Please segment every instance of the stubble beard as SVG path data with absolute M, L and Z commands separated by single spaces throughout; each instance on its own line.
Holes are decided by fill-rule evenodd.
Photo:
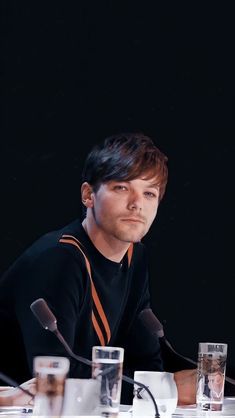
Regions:
M 117 223 L 114 228 L 109 227 L 107 229 L 112 236 L 116 239 L 123 242 L 128 243 L 135 243 L 141 241 L 141 240 L 144 236 L 146 233 L 145 229 L 140 231 L 132 230 L 131 226 L 129 229 L 126 227 L 123 228 Z
M 121 241 L 127 243 L 136 243 L 140 241 L 145 236 L 148 231 L 143 225 L 143 227 L 138 233 L 136 230 L 136 225 L 129 225 L 128 229 L 128 225 L 121 221 L 119 217 L 117 219 L 115 223 L 105 223 L 103 219 L 100 223 L 97 217 L 96 212 L 94 207 L 92 207 L 92 214 L 95 222 L 99 229 L 100 228 L 107 236 L 109 235 L 119 241 Z

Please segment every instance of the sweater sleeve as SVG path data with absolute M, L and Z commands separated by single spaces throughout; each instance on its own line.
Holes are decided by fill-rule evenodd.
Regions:
M 82 280 L 82 270 L 81 265 L 71 252 L 64 248 L 57 247 L 46 250 L 30 263 L 29 269 L 18 272 L 16 303 L 16 314 L 22 333 L 29 366 L 32 372 L 33 366 L 33 358 L 37 355 L 57 355 L 66 356 L 67 354 L 55 335 L 50 332 L 43 329 L 31 311 L 30 306 L 33 301 L 39 298 L 44 298 L 53 312 L 58 321 L 58 328 L 70 346 L 73 347 L 77 322 L 79 318 L 79 311 L 84 292 Z

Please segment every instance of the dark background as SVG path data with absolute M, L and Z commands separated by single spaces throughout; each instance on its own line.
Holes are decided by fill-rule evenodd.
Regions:
M 108 135 L 137 128 L 154 137 L 160 148 L 169 157 L 169 184 L 156 221 L 145 241 L 149 251 L 153 310 L 164 323 L 166 335 L 178 351 L 196 359 L 199 341 L 227 342 L 229 346 L 228 357 L 228 372 L 235 375 L 234 293 L 232 289 L 234 274 L 234 130 L 234 26 L 232 10 L 224 3 L 199 6 L 196 2 L 143 2 L 132 1 L 26 2 L 8 0 L 2 3 L 2 41 L 1 52 L 3 76 L 2 81 L 1 180 L 1 273 L 5 270 L 25 248 L 43 233 L 68 223 L 80 213 L 80 175 L 84 159 L 90 147 Z

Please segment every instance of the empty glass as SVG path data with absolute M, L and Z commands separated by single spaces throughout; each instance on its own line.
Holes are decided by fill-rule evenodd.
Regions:
M 69 370 L 70 363 L 68 359 L 64 357 L 40 356 L 34 358 L 34 372 L 36 379 L 36 392 L 34 410 L 34 415 L 53 416 L 59 417 L 61 414 L 63 405 L 65 382 L 66 376 Z
M 148 387 L 152 394 L 156 402 L 158 409 L 159 414 L 164 417 L 171 416 L 174 412 L 177 406 L 178 396 L 177 387 L 175 382 L 173 373 L 166 372 L 148 371 L 135 371 L 134 375 L 134 379 L 138 382 L 142 383 Z M 154 417 L 155 415 L 155 410 L 153 402 L 147 391 L 143 388 L 142 388 L 134 384 L 133 414 L 133 416 Z

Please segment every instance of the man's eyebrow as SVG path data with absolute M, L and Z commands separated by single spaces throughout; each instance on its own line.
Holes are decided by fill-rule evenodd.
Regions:
M 149 183 L 148 182 L 147 187 L 150 187 L 158 189 L 160 188 L 159 183 L 155 182 L 156 183 Z
M 155 189 L 160 189 L 159 183 L 157 182 L 151 183 L 153 182 L 147 182 L 149 181 L 143 178 L 141 179 L 146 181 L 146 187 L 157 188 Z M 126 183 L 131 184 L 132 180 L 128 180 L 122 179 L 119 180 L 113 179 L 108 182 L 110 183 Z

